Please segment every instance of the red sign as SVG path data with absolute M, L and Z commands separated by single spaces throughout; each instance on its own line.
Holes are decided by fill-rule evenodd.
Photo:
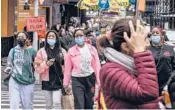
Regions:
M 27 18 L 27 31 L 35 31 L 46 30 L 46 24 L 45 17 L 41 16 L 39 17 L 31 17 Z

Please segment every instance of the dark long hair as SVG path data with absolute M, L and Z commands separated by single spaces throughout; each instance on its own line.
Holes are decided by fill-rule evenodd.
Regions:
M 66 28 L 65 30 L 64 26 L 60 26 L 60 29 L 58 35 L 59 33 L 59 37 L 63 37 L 65 36 L 61 36 L 63 35 L 61 34 L 64 28 L 66 34 L 67 36 Z
M 51 29 L 52 30 L 56 30 L 54 31 L 59 32 L 60 31 L 60 27 L 58 31 L 57 26 L 57 24 L 56 24 L 52 26 Z M 58 22 L 58 24 L 59 24 L 59 23 Z
M 31 43 L 33 43 L 33 32 L 28 32 L 27 29 L 26 25 L 23 29 L 23 32 L 26 32 L 29 36 L 29 38 L 27 39 L 31 40 Z
M 105 48 L 106 47 L 111 47 L 118 51 L 121 51 L 121 44 L 126 41 L 124 40 L 123 35 L 124 37 L 123 33 L 126 32 L 127 32 L 129 38 L 131 34 L 130 33 L 129 21 L 132 21 L 135 29 L 136 27 L 136 23 L 137 19 L 122 19 L 117 21 L 116 22 L 113 27 L 111 33 L 111 38 L 113 39 L 111 39 L 113 43 L 113 44 L 112 46 L 107 38 L 106 38 L 100 41 L 99 44 L 100 46 Z
M 47 54 L 48 58 L 48 60 L 55 58 L 56 67 L 61 71 L 59 72 L 62 72 L 61 63 L 61 59 L 60 55 L 61 51 L 61 46 L 60 41 L 58 35 L 58 33 L 57 32 L 53 30 L 49 30 L 46 34 L 45 43 L 45 50 Z M 56 35 L 56 40 L 55 47 L 52 49 L 51 49 L 49 44 L 47 42 L 48 35 L 51 31 L 52 32 Z

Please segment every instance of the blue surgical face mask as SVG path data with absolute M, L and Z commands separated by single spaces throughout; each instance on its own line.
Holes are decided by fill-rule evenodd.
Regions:
M 75 40 L 76 44 L 81 46 L 82 45 L 83 45 L 85 40 L 83 39 L 85 38 L 75 38 Z
M 96 36 L 99 36 L 100 35 L 99 31 L 96 31 Z
M 151 36 L 151 41 L 156 44 L 159 44 L 161 40 L 161 37 L 158 35 L 154 36 Z
M 51 46 L 54 46 L 56 42 L 56 40 L 54 39 L 47 39 L 47 43 Z

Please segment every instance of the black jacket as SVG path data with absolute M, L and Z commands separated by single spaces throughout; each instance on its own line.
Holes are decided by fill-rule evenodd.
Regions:
M 150 47 L 150 49 L 152 52 L 153 56 L 154 56 L 157 69 L 158 78 L 159 88 L 159 92 L 161 96 L 161 93 L 164 87 L 169 79 L 169 76 L 170 78 L 172 72 L 173 72 L 174 69 L 175 71 L 175 54 L 174 50 L 172 46 L 164 45 L 160 47 Z
M 75 42 L 74 37 L 69 34 L 68 35 L 61 38 L 62 39 L 62 43 L 63 41 L 66 46 L 67 44 L 68 49 L 69 48 L 73 47 L 76 43 Z
M 60 36 L 60 39 L 61 47 L 67 51 L 68 51 L 69 48 L 62 38 Z

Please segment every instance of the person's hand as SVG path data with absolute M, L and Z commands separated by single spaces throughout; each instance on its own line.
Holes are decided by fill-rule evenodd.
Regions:
M 11 73 L 12 72 L 12 68 L 8 67 L 4 70 L 4 72 L 6 75 Z
M 54 64 L 55 60 L 56 59 L 50 59 L 50 60 L 46 62 L 48 66 L 52 66 Z
M 147 32 L 144 28 L 140 23 L 140 20 L 137 20 L 137 24 L 136 29 L 135 31 L 132 21 L 129 21 L 129 25 L 131 33 L 130 39 L 128 36 L 126 32 L 124 32 L 124 38 L 127 43 L 129 47 L 133 52 L 134 53 L 142 52 L 146 50 L 147 42 L 146 43 Z
M 69 86 L 64 86 L 65 91 L 67 95 L 70 95 L 71 93 L 70 94 L 71 90 Z
M 17 35 L 17 32 L 14 32 L 14 35 Z
M 40 66 L 41 63 L 38 61 L 36 61 L 32 64 L 35 65 Z

